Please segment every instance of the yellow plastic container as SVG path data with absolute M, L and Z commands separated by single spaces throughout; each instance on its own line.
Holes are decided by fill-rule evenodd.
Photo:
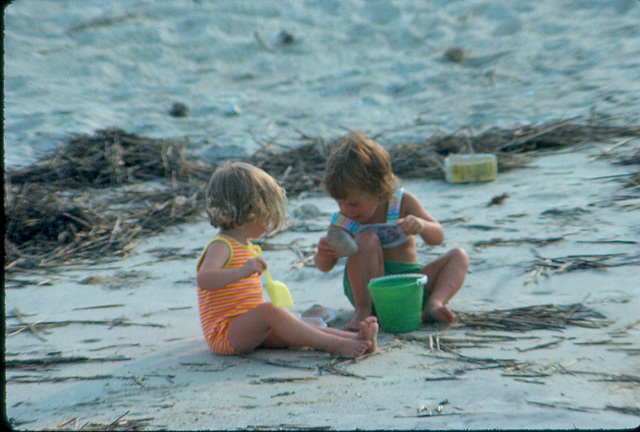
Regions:
M 495 154 L 461 154 L 449 155 L 445 160 L 446 180 L 451 183 L 485 182 L 495 180 L 497 173 L 497 159 Z

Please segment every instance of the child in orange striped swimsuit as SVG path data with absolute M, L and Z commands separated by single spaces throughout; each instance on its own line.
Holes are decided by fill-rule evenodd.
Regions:
M 207 211 L 212 225 L 220 232 L 209 241 L 197 265 L 197 287 L 201 324 L 206 341 L 213 352 L 226 355 L 246 353 L 260 347 L 309 347 L 341 356 L 352 357 L 375 351 L 378 326 L 376 317 L 369 317 L 360 323 L 357 333 L 336 329 L 315 327 L 301 320 L 288 310 L 263 300 L 260 275 L 268 265 L 263 256 L 254 256 L 251 252 L 251 240 L 279 227 L 286 217 L 286 202 L 285 193 L 271 176 L 257 167 L 241 162 L 229 162 L 215 171 L 210 181 L 207 193 Z

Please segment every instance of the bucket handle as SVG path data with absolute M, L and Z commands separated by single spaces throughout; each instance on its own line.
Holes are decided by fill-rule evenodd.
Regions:
M 424 286 L 426 285 L 428 281 L 428 277 L 426 275 L 416 280 L 416 285 L 420 286 Z

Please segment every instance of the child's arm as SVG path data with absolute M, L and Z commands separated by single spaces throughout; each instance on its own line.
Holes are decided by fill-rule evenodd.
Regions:
M 324 272 L 330 271 L 336 264 L 338 260 L 337 253 L 335 249 L 330 245 L 326 236 L 320 239 L 317 246 L 317 250 L 314 259 L 315 266 L 320 270 Z
M 398 224 L 406 235 L 420 235 L 425 242 L 430 245 L 436 245 L 441 244 L 444 240 L 444 231 L 440 223 L 427 212 L 417 198 L 413 195 L 405 191 L 403 195 L 400 214 L 404 216 L 399 220 Z
M 211 244 L 206 253 L 196 278 L 197 286 L 204 290 L 213 290 L 218 289 L 245 278 L 257 272 L 260 274 L 267 268 L 267 264 L 263 257 L 254 257 L 249 259 L 242 267 L 227 269 L 223 269 L 223 267 L 231 255 L 227 244 L 220 241 L 216 241 Z

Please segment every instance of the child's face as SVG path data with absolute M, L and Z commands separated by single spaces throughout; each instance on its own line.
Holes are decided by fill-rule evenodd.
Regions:
M 253 239 L 259 238 L 260 236 L 266 232 L 267 228 L 264 224 L 258 223 L 248 223 L 246 226 L 247 236 L 248 238 Z
M 341 213 L 351 219 L 359 223 L 370 223 L 380 203 L 378 197 L 370 193 L 359 190 L 352 190 L 347 193 L 345 199 L 336 199 Z

